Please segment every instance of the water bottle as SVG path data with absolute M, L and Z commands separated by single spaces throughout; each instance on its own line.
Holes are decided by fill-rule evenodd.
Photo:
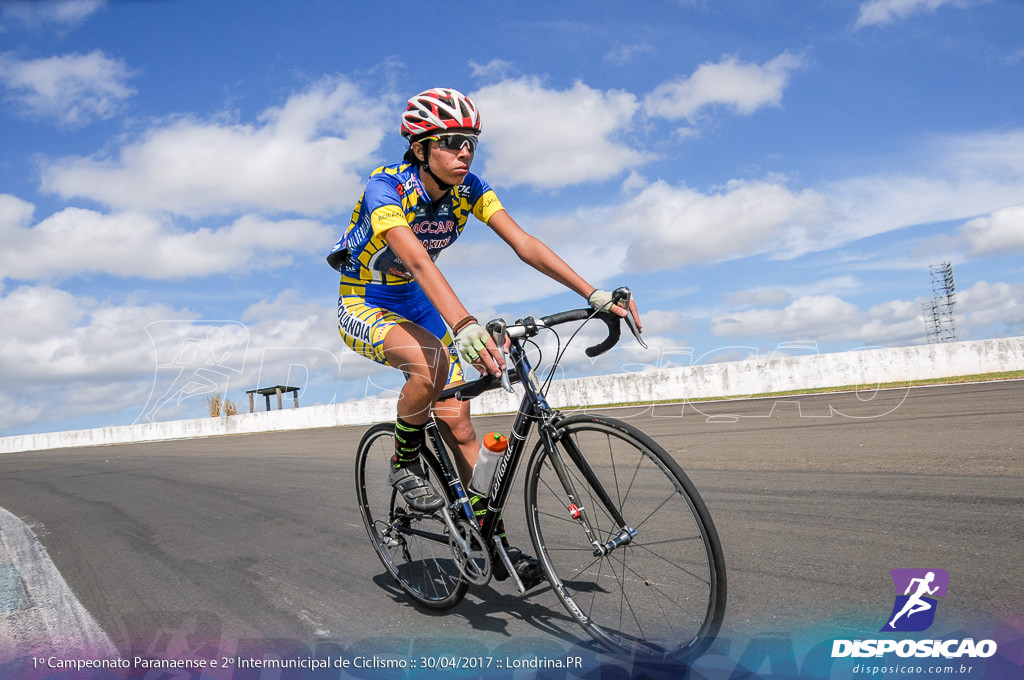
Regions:
M 508 441 L 500 432 L 491 432 L 484 436 L 478 455 L 469 487 L 480 494 L 485 494 L 489 491 L 491 482 L 499 460 L 503 457 L 508 445 Z

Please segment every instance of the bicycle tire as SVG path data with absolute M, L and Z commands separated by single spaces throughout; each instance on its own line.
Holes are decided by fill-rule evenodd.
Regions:
M 356 457 L 355 478 L 358 503 L 366 531 L 377 554 L 387 571 L 416 603 L 432 610 L 445 610 L 457 605 L 466 594 L 468 586 L 450 549 L 448 526 L 440 515 L 446 508 L 433 513 L 419 513 L 409 510 L 401 497 L 387 481 L 394 449 L 394 424 L 379 424 L 370 428 L 361 439 Z M 434 461 L 425 457 L 435 489 L 443 488 L 435 482 L 439 477 Z
M 554 591 L 570 614 L 594 639 L 613 652 L 631 654 L 634 658 L 673 663 L 693 658 L 708 647 L 721 626 L 726 604 L 726 572 L 721 544 L 707 508 L 690 479 L 662 447 L 632 425 L 605 416 L 584 414 L 568 417 L 558 422 L 554 443 L 578 494 L 577 511 L 580 504 L 598 534 L 599 544 L 611 540 L 621 531 L 565 448 L 575 444 L 627 524 L 638 531 L 631 541 L 600 557 L 594 555 L 595 547 L 574 515 L 543 439 L 536 444 L 526 475 L 525 488 L 528 527 L 539 558 Z

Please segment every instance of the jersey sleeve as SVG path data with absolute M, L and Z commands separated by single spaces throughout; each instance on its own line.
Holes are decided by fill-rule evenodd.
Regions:
M 500 201 L 495 193 L 488 183 L 475 175 L 470 175 L 469 181 L 470 185 L 470 194 L 472 202 L 472 212 L 480 221 L 487 223 L 494 214 L 504 209 Z
M 374 235 L 379 236 L 388 230 L 397 226 L 409 226 L 409 221 L 404 210 L 398 184 L 390 175 L 378 175 L 369 182 L 365 191 L 365 209 L 370 219 L 370 225 Z
M 473 214 L 482 222 L 487 223 L 494 214 L 504 209 L 500 201 L 493 190 L 488 187 L 481 197 L 477 200 L 473 208 Z

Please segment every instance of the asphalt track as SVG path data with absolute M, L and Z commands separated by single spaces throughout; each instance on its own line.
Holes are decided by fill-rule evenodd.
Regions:
M 353 453 L 364 428 L 341 428 L 141 444 L 0 455 L 0 543 L 0 586 L 9 585 L 0 601 L 0 664 L 41 650 L 49 634 L 55 650 L 72 635 L 58 627 L 28 632 L 27 612 L 59 602 L 80 602 L 85 611 L 55 617 L 79 631 L 82 645 L 100 653 L 108 639 L 125 655 L 308 653 L 340 650 L 346 654 L 414 657 L 470 650 L 473 654 L 538 658 L 595 652 L 546 587 L 518 597 L 506 582 L 471 590 L 465 602 L 445 614 L 430 614 L 412 607 L 385 575 L 367 540 L 353 495 Z M 854 393 L 611 409 L 649 433 L 680 461 L 704 496 L 725 546 L 730 596 L 720 645 L 779 635 L 871 635 L 884 624 L 894 596 L 890 569 L 939 567 L 950 573 L 950 593 L 941 604 L 943 626 L 980 635 L 1020 616 L 1024 593 L 1019 564 L 1024 551 L 1024 381 L 855 392 Z M 527 546 L 520 484 L 505 515 L 512 542 Z M 36 536 L 46 551 L 22 549 L 20 558 L 9 554 L 22 535 Z M 478 430 L 509 427 L 510 417 L 478 418 Z M 49 560 L 56 566 L 52 576 L 37 578 Z M 90 619 L 107 637 L 95 636 Z

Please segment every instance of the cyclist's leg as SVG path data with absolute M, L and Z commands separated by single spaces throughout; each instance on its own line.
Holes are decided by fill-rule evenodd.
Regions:
M 450 399 L 432 404 L 440 433 L 451 453 L 463 484 L 468 486 L 478 451 L 478 444 L 470 416 L 469 402 Z M 463 369 L 453 337 L 440 315 L 418 286 L 409 286 L 410 295 L 408 304 L 404 311 L 409 319 L 434 336 L 447 351 L 447 375 L 443 377 L 446 387 L 464 382 Z
M 407 380 L 400 393 L 398 404 L 398 416 L 410 424 L 424 425 L 428 420 L 433 406 L 447 381 L 448 369 L 448 352 L 436 337 L 415 323 L 406 321 L 392 325 L 384 331 L 383 350 L 387 365 L 400 369 L 406 374 Z
M 438 429 L 447 446 L 453 453 L 460 477 L 467 490 L 479 450 L 479 445 L 470 415 L 470 402 L 450 399 L 435 403 L 434 412 L 438 425 Z
M 423 428 L 430 416 L 430 409 L 445 384 L 448 373 L 447 350 L 433 334 L 391 308 L 396 307 L 403 311 L 404 295 L 389 292 L 385 294 L 363 286 L 343 286 L 339 298 L 339 330 L 347 345 L 359 353 L 379 363 L 401 369 L 408 378 L 400 393 L 396 425 L 396 448 L 391 481 L 413 509 L 429 512 L 443 505 L 443 498 L 432 489 L 419 462 L 419 453 L 423 440 Z
M 388 364 L 401 369 L 408 377 L 399 395 L 395 435 L 396 449 L 391 476 L 392 483 L 414 509 L 430 512 L 444 505 L 444 498 L 431 487 L 420 461 L 420 452 L 424 444 L 424 428 L 429 419 L 432 407 L 445 383 L 448 370 L 447 353 L 436 337 L 412 322 L 402 322 L 391 327 L 387 332 L 382 345 Z

